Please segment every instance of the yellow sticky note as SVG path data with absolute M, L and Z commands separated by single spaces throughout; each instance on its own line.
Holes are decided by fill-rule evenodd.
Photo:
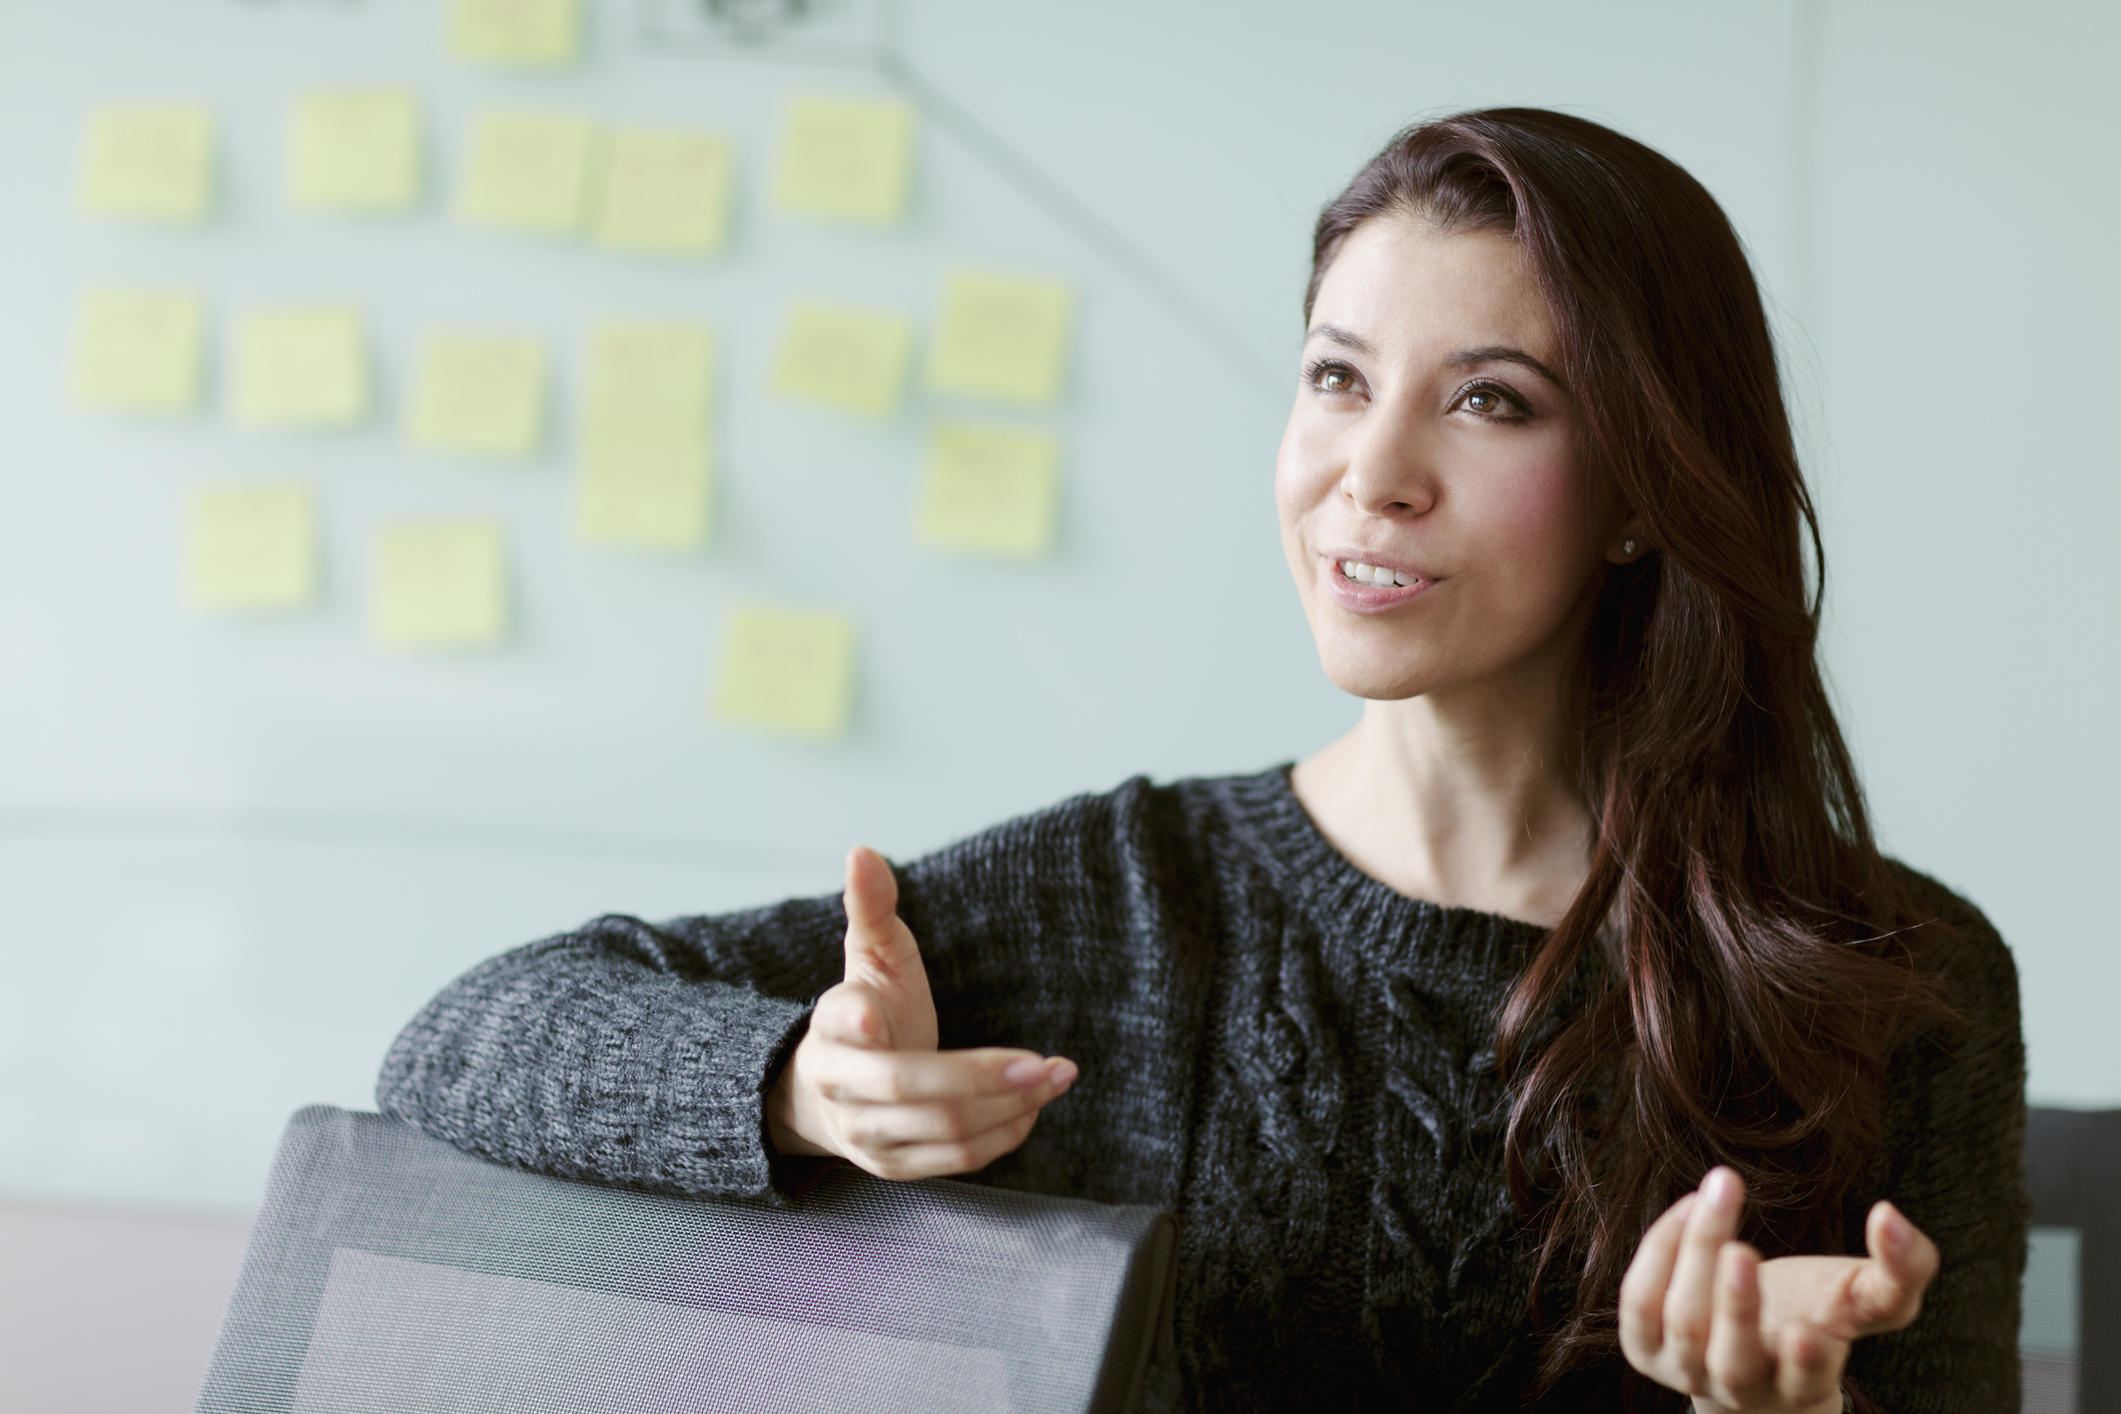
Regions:
M 912 345 L 912 325 L 895 315 L 804 303 L 791 312 L 772 375 L 772 388 L 782 395 L 874 417 L 886 417 L 896 410 L 901 396 Z
M 935 392 L 1030 405 L 1050 404 L 1058 398 L 1063 383 L 1072 330 L 1072 295 L 1065 285 L 1051 281 L 964 270 L 949 280 L 927 372 L 928 384 Z
M 375 540 L 370 631 L 375 642 L 386 647 L 433 648 L 475 647 L 497 643 L 506 636 L 508 625 L 507 564 L 500 528 L 490 522 L 464 522 L 397 525 L 381 531 Z
M 522 459 L 537 451 L 545 420 L 545 354 L 537 340 L 516 337 L 457 333 L 429 336 L 416 358 L 407 435 L 411 443 L 424 451 Z
M 421 184 L 421 130 L 419 104 L 411 94 L 390 89 L 314 93 L 298 101 L 292 119 L 288 153 L 290 198 L 297 207 L 325 212 L 368 213 L 403 211 L 418 203 Z
M 203 220 L 213 205 L 214 134 L 211 116 L 202 106 L 177 104 L 112 106 L 93 114 L 87 132 L 79 181 L 79 200 L 85 209 L 102 215 L 175 222 Z
M 610 135 L 602 161 L 602 181 L 595 222 L 596 240 L 609 248 L 657 254 L 706 255 L 720 251 L 726 245 L 735 165 L 734 147 L 725 139 L 707 134 L 649 129 L 619 129 Z
M 456 57 L 475 62 L 515 66 L 554 66 L 572 61 L 579 52 L 581 23 L 579 0 L 449 0 L 448 18 L 449 49 Z
M 204 315 L 201 301 L 188 293 L 145 289 L 107 289 L 89 293 L 81 300 L 76 312 L 71 379 L 74 398 L 88 407 L 132 413 L 174 414 L 194 409 L 199 400 L 204 338 Z
M 708 431 L 714 370 L 712 340 L 706 328 L 691 324 L 615 321 L 596 328 L 590 342 L 585 382 L 585 432 L 593 438 L 659 443 L 705 441 Z
M 709 530 L 712 485 L 711 398 L 714 371 L 712 341 L 706 329 L 692 325 L 622 322 L 601 326 L 591 338 L 584 392 L 583 436 L 577 482 L 576 529 L 583 539 L 672 550 L 702 545 Z
M 667 550 L 693 550 L 704 544 L 709 528 L 712 479 L 711 450 L 706 446 L 617 444 L 587 446 L 579 470 L 576 504 L 576 533 L 588 541 Z
M 319 553 L 316 502 L 308 487 L 292 484 L 253 484 L 203 488 L 192 493 L 188 508 L 186 544 L 186 599 L 193 608 L 210 611 L 286 611 L 310 607 L 317 597 Z
M 286 307 L 249 314 L 238 325 L 235 338 L 234 399 L 236 420 L 243 425 L 266 428 L 313 429 L 349 426 L 368 414 L 369 376 L 361 316 L 354 309 L 336 306 Z
M 724 720 L 811 739 L 828 740 L 845 735 L 851 714 L 855 660 L 856 629 L 852 620 L 843 614 L 799 609 L 753 607 L 732 612 L 725 624 L 722 662 L 714 699 L 714 712 Z
M 904 218 L 909 202 L 917 122 L 912 107 L 896 99 L 810 96 L 793 101 L 786 111 L 775 191 L 776 206 L 789 213 L 871 225 L 895 224 Z
M 548 112 L 500 111 L 484 113 L 475 121 L 457 215 L 469 224 L 541 234 L 566 235 L 580 231 L 589 185 L 595 134 L 591 121 L 579 115 Z
M 916 527 L 917 539 L 931 547 L 1015 558 L 1034 558 L 1050 551 L 1054 533 L 1059 483 L 1059 445 L 1051 433 L 945 423 L 933 430 Z

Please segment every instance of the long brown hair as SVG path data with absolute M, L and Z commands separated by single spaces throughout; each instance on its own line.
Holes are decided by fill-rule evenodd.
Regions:
M 1546 1378 L 1613 1352 L 1618 1283 L 1647 1224 L 1718 1162 L 1735 1166 L 1749 1185 L 1747 1235 L 1768 1253 L 1842 1250 L 1848 1200 L 1880 1142 L 1886 1045 L 1907 1016 L 1939 1009 L 1918 974 L 1907 889 L 1875 847 L 1858 781 L 1816 660 L 1821 552 L 1816 515 L 1799 469 L 1762 302 L 1738 237 L 1708 191 L 1668 158 L 1603 126 L 1547 110 L 1498 108 L 1430 122 L 1399 133 L 1319 217 L 1306 314 L 1341 243 L 1362 221 L 1395 212 L 1454 230 L 1502 231 L 1520 242 L 1551 310 L 1585 430 L 1584 455 L 1643 520 L 1652 554 L 1606 571 L 1577 677 L 1576 771 L 1598 827 L 1590 873 L 1568 911 L 1535 952 L 1499 1017 L 1498 1051 L 1512 1090 L 1506 1161 L 1513 1196 L 1542 1232 L 1541 1274 L 1581 1264 L 1571 1311 L 1550 1327 Z

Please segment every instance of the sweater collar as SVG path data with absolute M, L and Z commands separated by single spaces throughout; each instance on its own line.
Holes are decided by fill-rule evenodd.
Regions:
M 1294 763 L 1285 763 L 1255 776 L 1233 778 L 1229 798 L 1233 821 L 1280 884 L 1284 895 L 1323 920 L 1379 934 L 1417 935 L 1481 941 L 1513 950 L 1528 949 L 1548 933 L 1543 926 L 1497 914 L 1407 897 L 1360 870 L 1325 837 L 1293 791 L 1290 775 Z

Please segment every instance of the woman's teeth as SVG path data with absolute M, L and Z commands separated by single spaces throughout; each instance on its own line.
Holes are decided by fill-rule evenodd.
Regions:
M 1338 561 L 1341 574 L 1350 581 L 1368 586 L 1379 587 L 1407 587 L 1420 583 L 1419 577 L 1352 560 Z

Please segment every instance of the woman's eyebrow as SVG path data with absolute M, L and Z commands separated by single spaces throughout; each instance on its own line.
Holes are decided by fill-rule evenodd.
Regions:
M 1527 368 L 1543 377 L 1565 393 L 1568 387 L 1556 374 L 1540 361 L 1522 350 L 1507 346 L 1490 346 L 1460 351 L 1449 355 L 1445 360 L 1447 367 L 1462 368 L 1497 361 L 1514 363 Z
M 1307 332 L 1306 339 L 1323 338 L 1359 354 L 1374 355 L 1376 351 L 1371 343 L 1352 331 L 1331 323 L 1322 323 L 1311 327 Z

